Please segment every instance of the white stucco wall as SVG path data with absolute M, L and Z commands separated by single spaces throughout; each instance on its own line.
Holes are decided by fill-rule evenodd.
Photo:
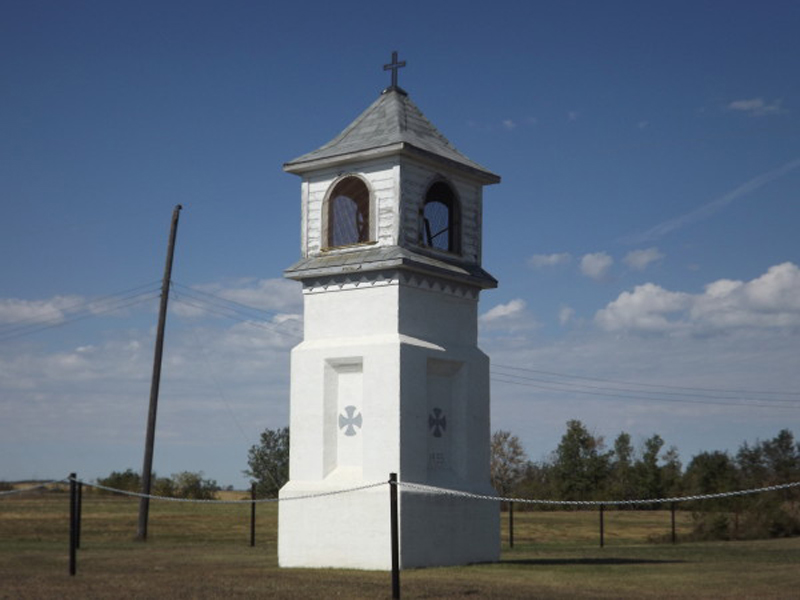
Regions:
M 308 500 L 288 501 L 293 497 L 337 491 L 388 480 L 389 473 L 398 473 L 399 481 L 438 485 L 492 496 L 489 480 L 490 406 L 489 359 L 477 346 L 478 287 L 403 268 L 379 273 L 341 273 L 304 287 L 304 339 L 291 353 L 291 435 L 290 480 L 280 493 L 279 518 L 279 564 L 289 567 L 391 568 L 388 486 Z M 326 168 L 302 175 L 301 253 L 304 258 L 396 245 L 450 262 L 481 264 L 482 184 L 464 171 L 420 154 L 400 152 L 392 156 L 350 162 L 346 167 Z M 400 488 L 401 566 L 406 567 L 447 565 L 496 560 L 499 556 L 499 506 L 493 502 L 478 502 L 424 494 Z M 370 191 L 371 243 L 342 249 L 326 249 L 325 201 L 333 186 L 346 175 L 360 176 Z M 452 186 L 459 203 L 460 255 L 420 247 L 420 212 L 429 186 L 440 179 Z
M 281 498 L 341 489 L 387 480 L 390 472 L 397 472 L 401 481 L 426 483 L 490 494 L 488 470 L 489 456 L 489 362 L 476 346 L 477 295 L 457 295 L 397 281 L 393 283 L 305 294 L 305 340 L 292 351 L 290 482 L 281 491 Z M 282 566 L 390 568 L 388 504 L 388 488 L 384 487 L 314 500 L 281 503 L 279 507 L 279 561 Z M 400 504 L 402 545 L 401 562 L 404 567 L 496 560 L 499 552 L 498 506 L 494 503 L 460 502 L 401 490 Z M 445 419 L 437 427 L 430 427 L 433 413 Z

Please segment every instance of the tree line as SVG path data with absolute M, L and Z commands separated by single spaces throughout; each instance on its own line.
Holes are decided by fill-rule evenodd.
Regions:
M 684 469 L 676 446 L 667 446 L 660 435 L 654 434 L 635 446 L 629 433 L 620 432 L 609 446 L 601 435 L 593 434 L 580 420 L 570 420 L 556 449 L 540 462 L 530 460 L 517 436 L 508 431 L 495 431 L 491 439 L 490 471 L 492 484 L 499 496 L 568 501 L 604 500 L 640 500 L 692 496 L 758 488 L 800 481 L 800 444 L 789 429 L 783 429 L 772 439 L 741 444 L 736 452 L 704 451 L 694 456 Z M 682 503 L 678 507 L 693 511 L 696 536 L 706 538 L 746 538 L 800 535 L 800 487 L 772 492 Z M 289 478 L 289 427 L 265 430 L 248 452 L 248 468 L 242 472 L 256 485 L 259 497 L 275 496 Z M 214 480 L 204 479 L 202 473 L 182 472 L 167 478 L 154 477 L 153 494 L 163 496 L 197 498 L 212 498 L 220 488 Z M 141 484 L 138 472 L 129 469 L 98 479 L 98 483 L 115 489 L 139 491 Z M 662 503 L 635 507 L 641 509 L 666 508 Z
M 174 474 L 170 477 L 159 477 L 154 472 L 152 476 L 152 482 L 151 493 L 156 496 L 178 498 L 205 499 L 214 499 L 217 492 L 221 489 L 215 480 L 203 478 L 203 471 L 197 472 L 184 471 Z M 106 487 L 124 491 L 141 492 L 141 478 L 139 473 L 130 468 L 124 471 L 113 471 L 106 477 L 97 479 L 97 483 Z M 100 493 L 114 493 L 100 489 Z
M 277 429 L 267 429 L 261 434 L 259 443 L 252 446 L 248 452 L 248 468 L 242 472 L 251 479 L 251 483 L 256 485 L 256 492 L 259 497 L 273 497 L 288 480 L 289 472 L 289 427 Z M 166 497 L 200 499 L 214 499 L 218 491 L 222 489 L 215 480 L 205 478 L 202 471 L 196 472 L 185 471 L 166 477 L 160 477 L 153 473 L 151 493 L 156 496 Z M 100 485 L 117 490 L 135 492 L 141 492 L 141 478 L 140 473 L 130 468 L 123 471 L 113 471 L 107 476 L 96 479 Z M 228 486 L 224 489 L 233 490 L 233 486 Z M 100 493 L 115 493 L 101 490 Z
M 580 420 L 570 420 L 556 449 L 546 458 L 538 462 L 529 460 L 517 436 L 507 431 L 497 431 L 492 435 L 491 456 L 492 484 L 500 496 L 560 500 L 632 500 L 711 494 L 764 487 L 800 481 L 800 446 L 789 429 L 782 429 L 774 438 L 749 444 L 745 441 L 734 454 L 721 451 L 705 451 L 695 455 L 684 469 L 675 446 L 666 447 L 662 436 L 654 434 L 635 447 L 628 432 L 620 432 L 609 446 L 603 437 L 592 433 Z M 791 488 L 781 491 L 688 503 L 680 507 L 695 510 L 695 533 L 701 537 L 753 537 L 800 535 L 800 489 Z M 656 504 L 638 507 L 660 508 Z

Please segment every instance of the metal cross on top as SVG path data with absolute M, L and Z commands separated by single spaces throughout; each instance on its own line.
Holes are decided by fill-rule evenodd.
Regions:
M 391 85 L 390 89 L 394 89 L 398 88 L 398 82 L 397 84 L 398 74 L 398 69 L 406 66 L 406 61 L 398 61 L 398 55 L 397 51 L 392 51 L 392 62 L 383 66 L 383 71 L 392 70 Z

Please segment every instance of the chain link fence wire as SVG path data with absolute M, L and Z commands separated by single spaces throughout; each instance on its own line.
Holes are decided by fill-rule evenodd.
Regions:
M 277 498 L 246 499 L 236 500 L 202 499 L 186 498 L 152 495 L 109 487 L 96 483 L 91 483 L 75 479 L 75 481 L 89 487 L 92 487 L 117 494 L 139 498 L 147 498 L 153 500 L 183 503 L 210 504 L 238 504 L 271 503 L 318 498 L 355 492 L 386 485 L 388 481 L 382 481 L 355 487 L 327 492 L 286 497 L 281 499 Z M 65 481 L 72 480 L 68 477 Z
M 339 490 L 280 498 L 275 497 L 269 498 L 231 500 L 185 498 L 151 495 L 111 487 L 74 478 L 76 483 L 113 493 L 138 498 L 147 498 L 160 501 L 207 504 L 238 504 L 271 503 L 319 498 L 356 492 L 391 484 L 410 491 L 433 495 L 441 495 L 476 500 L 499 502 L 510 502 L 522 504 L 557 506 L 628 506 L 685 502 L 751 495 L 800 487 L 800 481 L 735 491 L 685 496 L 645 499 L 609 500 L 553 500 L 479 494 L 453 489 L 417 483 L 400 481 L 396 482 L 382 481 Z M 68 483 L 74 479 L 68 477 L 63 479 L 57 479 L 28 487 L 0 492 L 0 497 L 24 493 L 62 483 Z
M 81 484 L 113 493 L 139 498 L 147 498 L 159 501 L 206 504 L 238 504 L 271 503 L 319 498 L 356 492 L 379 487 L 385 485 L 395 485 L 405 490 L 434 495 L 441 495 L 476 500 L 498 502 L 510 502 L 522 504 L 557 506 L 627 506 L 672 503 L 677 503 L 751 495 L 800 487 L 800 481 L 735 491 L 684 496 L 644 499 L 610 500 L 560 500 L 508 497 L 474 493 L 418 483 L 381 481 L 345 489 L 280 498 L 275 497 L 271 498 L 232 500 L 182 498 L 144 494 L 74 479 Z M 22 493 L 43 488 L 59 483 L 67 483 L 74 480 L 68 477 L 63 479 L 50 481 L 26 488 L 0 492 L 0 496 L 5 496 Z
M 800 486 L 800 482 L 795 482 L 736 491 L 686 496 L 648 499 L 580 501 L 533 499 L 487 495 L 478 494 L 434 486 L 405 482 L 397 482 L 398 486 L 423 493 L 452 496 L 478 500 L 538 505 L 565 506 L 622 506 L 686 502 L 749 495 L 792 488 Z

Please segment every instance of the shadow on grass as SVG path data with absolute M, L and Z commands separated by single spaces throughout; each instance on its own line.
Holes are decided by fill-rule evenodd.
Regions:
M 503 565 L 559 566 L 557 565 L 626 565 L 649 564 L 676 564 L 688 562 L 684 560 L 667 560 L 645 559 L 621 558 L 565 558 L 561 559 L 504 559 L 498 562 Z

